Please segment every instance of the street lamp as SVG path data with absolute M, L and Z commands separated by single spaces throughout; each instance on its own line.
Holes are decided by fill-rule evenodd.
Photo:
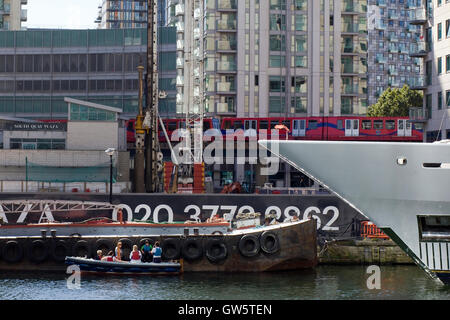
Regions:
M 114 149 L 116 148 L 107 148 L 109 149 L 105 150 L 105 153 L 110 156 L 110 182 L 109 187 L 110 185 L 109 196 L 109 201 L 112 205 L 112 193 L 113 175 L 113 162 L 112 158 L 116 150 Z

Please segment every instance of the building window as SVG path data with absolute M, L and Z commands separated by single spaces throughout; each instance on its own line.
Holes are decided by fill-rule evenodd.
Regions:
M 437 36 L 438 40 L 441 40 L 442 38 L 442 23 L 439 23 L 437 26 Z
M 437 61 L 437 64 L 438 74 L 442 74 L 442 57 L 439 57 Z
M 438 110 L 441 110 L 442 108 L 442 92 L 438 92 L 437 96 L 438 98 Z

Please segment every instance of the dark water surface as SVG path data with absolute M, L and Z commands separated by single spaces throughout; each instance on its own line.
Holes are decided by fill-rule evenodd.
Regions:
M 319 266 L 314 270 L 274 273 L 246 274 L 186 274 L 179 276 L 162 277 L 130 276 L 81 276 L 80 289 L 68 289 L 67 284 L 68 274 L 22 274 L 4 273 L 0 274 L 0 300 L 7 300 L 94 300 L 98 299 L 113 300 L 215 300 L 219 299 L 236 300 L 311 300 L 326 299 L 330 300 L 381 299 L 397 299 L 446 300 L 450 299 L 450 287 L 428 277 L 422 270 L 415 266 L 381 266 L 381 289 L 368 289 L 367 280 L 371 274 L 367 273 L 367 266 Z

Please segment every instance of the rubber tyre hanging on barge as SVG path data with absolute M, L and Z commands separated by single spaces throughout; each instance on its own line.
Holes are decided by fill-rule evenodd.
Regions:
M 163 240 L 161 244 L 162 254 L 163 259 L 172 260 L 178 259 L 180 256 L 181 247 L 180 242 L 178 239 L 170 238 Z
M 260 243 L 257 236 L 253 235 L 245 235 L 240 239 L 239 244 L 239 250 L 242 255 L 246 257 L 252 257 L 257 256 L 260 250 Z
M 72 256 L 79 257 L 83 257 L 85 256 L 89 258 L 91 257 L 91 251 L 90 246 L 88 242 L 84 240 L 78 240 L 75 244 L 72 249 Z
M 101 238 L 96 241 L 94 250 L 94 254 L 96 254 L 97 250 L 102 250 L 103 255 L 107 255 L 110 251 L 114 251 L 114 248 L 113 241 L 106 239 Z
M 68 243 L 64 240 L 58 240 L 54 242 L 53 242 L 51 246 L 50 253 L 52 259 L 57 262 L 63 262 L 65 261 L 65 257 L 69 255 L 70 253 L 70 247 Z
M 266 231 L 261 234 L 260 239 L 260 246 L 262 251 L 268 254 L 273 254 L 279 251 L 280 250 L 280 246 L 278 236 L 274 233 L 270 231 Z
M 187 260 L 192 261 L 200 259 L 203 255 L 203 249 L 202 240 L 200 239 L 187 239 L 183 242 L 182 251 L 182 256 Z
M 4 261 L 11 263 L 15 263 L 20 262 L 23 258 L 23 248 L 21 244 L 17 241 L 15 240 L 10 240 L 5 243 L 2 250 L 2 256 Z
M 32 241 L 28 248 L 28 256 L 30 260 L 31 261 L 37 263 L 41 263 L 48 259 L 47 258 L 49 253 L 49 246 L 47 242 L 39 239 L 37 240 Z
M 216 263 L 226 259 L 228 255 L 228 250 L 226 245 L 224 241 L 220 239 L 212 239 L 207 242 L 206 247 L 206 255 L 209 261 Z

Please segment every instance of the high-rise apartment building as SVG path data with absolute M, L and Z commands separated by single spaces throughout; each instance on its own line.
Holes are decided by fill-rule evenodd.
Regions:
M 99 13 L 96 22 L 98 23 L 98 27 L 102 29 L 121 28 L 145 28 L 147 21 L 147 11 L 148 9 L 147 0 L 104 0 L 99 8 Z M 158 26 L 164 26 L 166 22 L 166 0 L 158 0 Z
M 302 115 L 317 116 L 322 115 L 365 114 L 368 103 L 367 86 L 367 0 L 277 0 L 269 1 L 247 0 L 210 0 L 202 1 L 168 0 L 168 25 L 177 26 L 177 112 L 182 113 L 189 95 L 201 93 L 207 114 L 257 117 L 278 116 L 284 117 Z M 200 66 L 192 69 L 191 62 Z M 193 84 L 187 82 L 193 78 Z M 200 89 L 195 89 L 200 82 Z
M 27 10 L 22 8 L 22 6 L 27 4 L 28 0 L 0 0 L 0 30 L 22 30 L 22 22 L 27 21 Z
M 427 50 L 427 54 L 423 56 L 423 64 L 422 85 L 416 88 L 424 91 L 424 108 L 419 115 L 414 114 L 412 115 L 419 120 L 427 119 L 425 129 L 427 134 L 426 138 L 429 142 L 441 139 L 450 139 L 450 1 L 446 0 L 424 0 L 422 3 L 411 11 L 411 18 L 422 26 L 425 37 L 425 43 Z
M 401 88 L 406 84 L 410 86 L 415 87 L 421 80 L 419 75 L 422 71 L 422 64 L 421 57 L 427 54 L 426 45 L 423 36 L 423 32 L 419 21 L 410 18 L 412 9 L 420 6 L 422 0 L 369 0 L 368 7 L 369 61 L 368 85 L 369 95 L 369 105 L 375 104 L 383 91 L 389 87 L 394 88 Z

